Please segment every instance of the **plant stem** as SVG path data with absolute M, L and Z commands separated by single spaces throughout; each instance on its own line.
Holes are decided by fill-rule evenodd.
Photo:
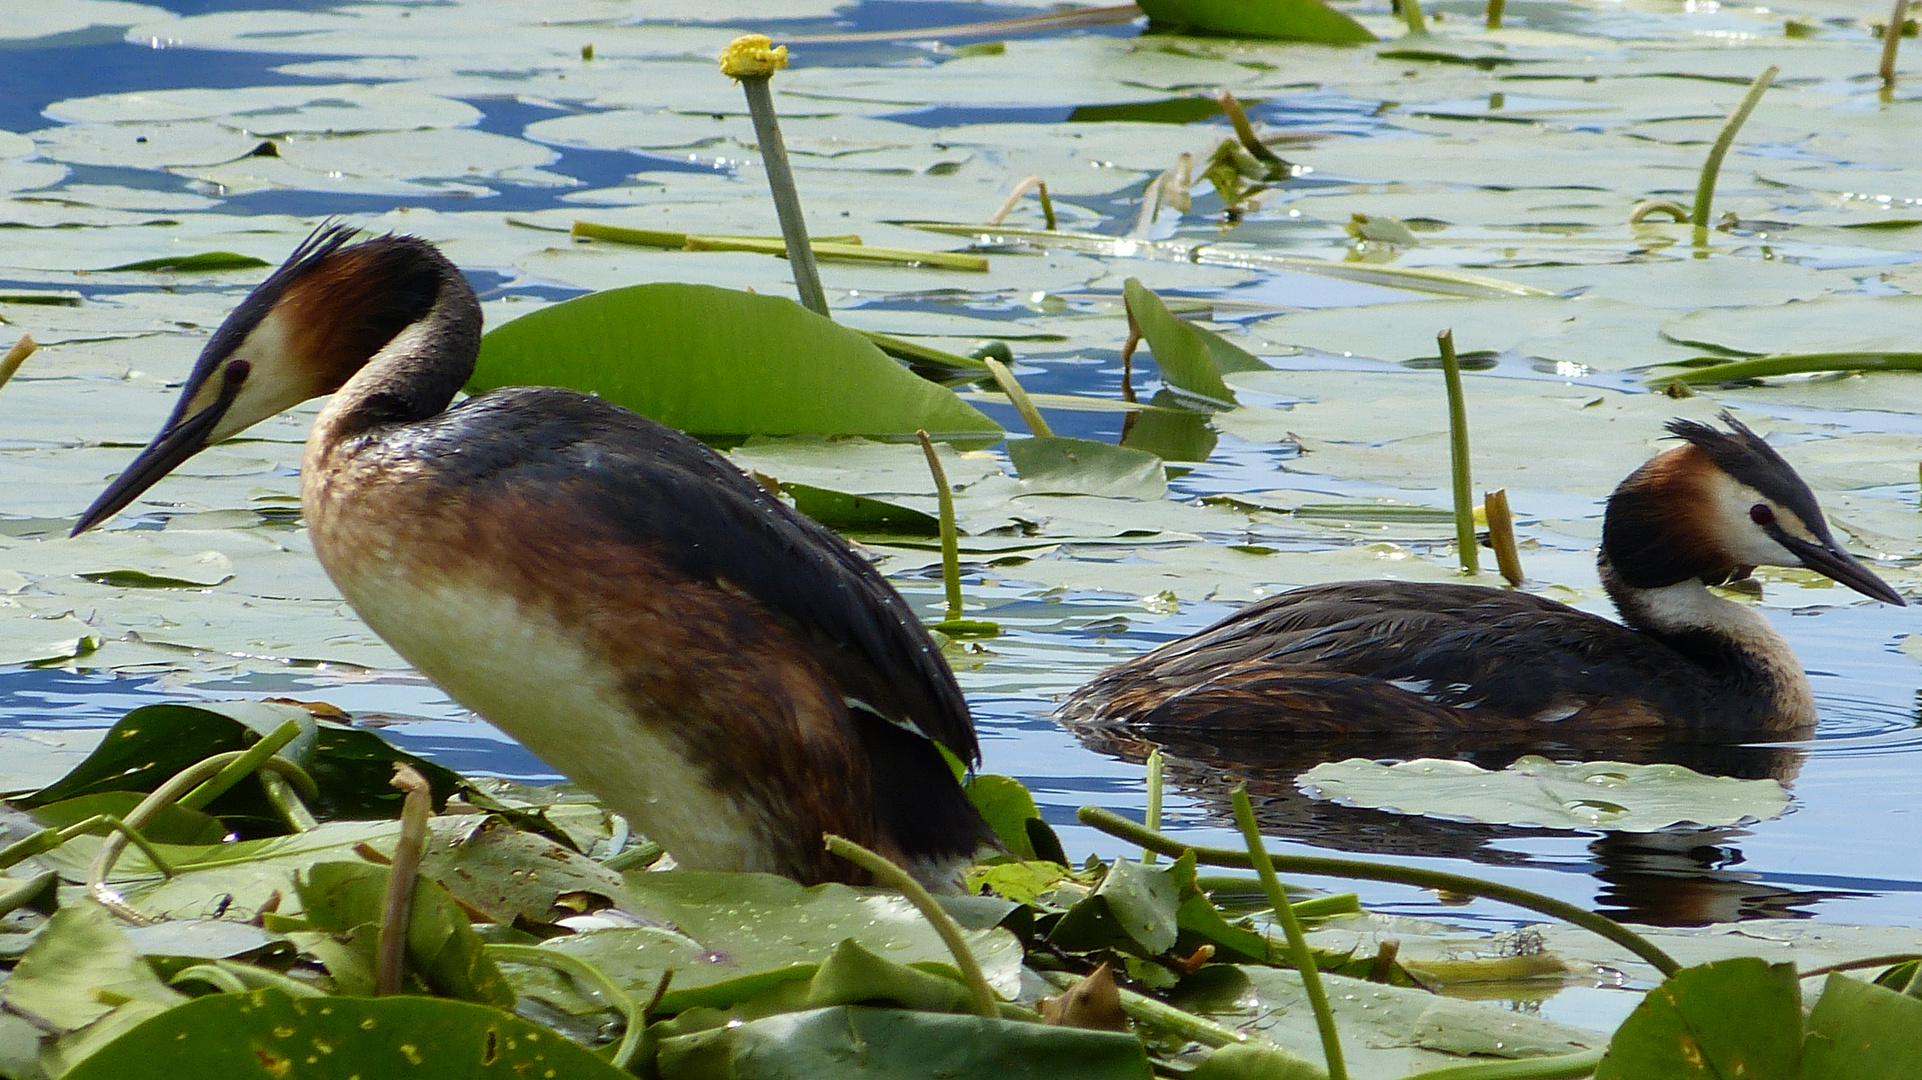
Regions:
M 1667 214 L 1676 224 L 1690 220 L 1690 210 L 1672 201 L 1648 199 L 1636 203 L 1631 209 L 1627 222 L 1632 225 L 1642 224 L 1652 215 L 1658 213 Z
M 1420 35 L 1428 33 L 1424 16 L 1418 0 L 1398 0 L 1402 15 L 1411 35 Z
M 1498 489 L 1484 494 L 1485 515 L 1489 529 L 1491 545 L 1495 553 L 1500 572 L 1511 585 L 1518 586 L 1522 584 L 1524 577 L 1513 527 L 1513 519 L 1505 489 Z
M 1580 1053 L 1455 1066 L 1415 1074 L 1403 1080 L 1567 1080 L 1592 1075 L 1606 1053 L 1603 1048 Z
M 1287 938 L 1293 963 L 1299 974 L 1316 1019 L 1325 1056 L 1330 1080 L 1346 1080 L 1346 1070 L 1337 1027 L 1311 951 L 1294 910 L 1277 878 L 1260 832 L 1246 788 L 1242 782 L 1231 793 L 1235 818 L 1246 843 L 1249 857 L 1261 879 L 1264 889 Z
M 1648 381 L 1655 383 L 1710 383 L 1793 374 L 1840 371 L 1877 371 L 1922 370 L 1922 352 L 1843 352 L 1839 353 L 1779 354 L 1731 361 L 1713 363 L 1709 366 L 1674 371 L 1651 377 Z
M 1219 93 L 1217 99 L 1243 147 L 1260 162 L 1269 167 L 1271 178 L 1287 178 L 1290 170 L 1289 164 L 1275 154 L 1257 135 L 1242 106 L 1231 91 L 1224 90 Z
M 1890 967 L 1912 961 L 1922 960 L 1922 954 L 1910 952 L 1875 956 L 1842 962 L 1808 970 L 1798 974 L 1798 979 L 1806 979 L 1834 973 L 1873 967 Z
M 1497 883 L 1446 872 L 1382 863 L 1309 856 L 1271 856 L 1274 867 L 1285 872 L 1397 883 L 1493 899 L 1561 919 L 1621 945 L 1657 969 L 1666 978 L 1682 967 L 1659 948 L 1615 921 L 1555 898 Z M 1227 867 L 1250 868 L 1254 865 L 1247 852 L 1216 848 L 1197 847 L 1148 830 L 1122 816 L 1097 806 L 1082 806 L 1076 815 L 1081 822 L 1132 844 L 1153 848 L 1172 857 L 1194 850 L 1198 862 Z
M 1150 752 L 1146 765 L 1146 807 L 1144 817 L 1144 827 L 1157 832 L 1161 829 L 1163 806 L 1163 779 L 1164 763 L 1162 751 L 1158 748 Z M 1142 865 L 1152 865 L 1157 861 L 1158 853 L 1151 849 L 1143 849 Z
M 1498 30 L 1502 28 L 1505 5 L 1505 0 L 1488 0 L 1486 15 L 1486 29 L 1491 30 Z
M 786 47 L 772 48 L 770 40 L 760 35 L 745 35 L 732 42 L 721 56 L 722 72 L 740 81 L 756 133 L 801 304 L 823 317 L 830 317 L 799 199 L 771 95 L 770 85 L 773 72 L 786 64 Z
M 376 948 L 374 996 L 387 996 L 400 992 L 404 974 L 407 941 L 421 862 L 425 851 L 429 818 L 432 812 L 430 786 L 417 770 L 404 763 L 396 763 L 391 786 L 404 792 L 400 833 L 390 866 Z
M 1140 993 L 1117 987 L 1123 1011 L 1137 1022 L 1172 1032 L 1184 1038 L 1212 1048 L 1250 1041 L 1246 1034 Z M 1035 972 L 1058 989 L 1067 989 L 1079 980 L 1073 973 L 1056 971 Z
M 1734 138 L 1780 70 L 1772 64 L 1752 82 L 1742 100 L 1730 114 L 1713 145 L 1701 171 L 1691 216 L 1697 244 L 1705 243 L 1714 191 L 1723 160 Z
M 938 505 L 943 577 L 947 606 L 946 621 L 961 620 L 963 613 L 963 599 L 958 556 L 958 530 L 956 524 L 952 490 L 937 452 L 927 432 L 917 429 L 917 437 L 922 447 L 935 485 Z
M 1455 518 L 1459 555 L 1463 573 L 1479 574 L 1479 557 L 1474 524 L 1466 411 L 1459 366 L 1451 329 L 1437 335 L 1446 386 L 1450 426 L 1451 469 Z
M 644 1009 L 620 985 L 596 967 L 571 954 L 530 945 L 496 943 L 485 945 L 485 953 L 494 961 L 545 967 L 559 971 L 594 988 L 623 1016 L 625 1027 L 623 1037 L 609 1062 L 619 1069 L 627 1071 L 641 1045 L 647 1024 Z
M 207 805 L 252 773 L 300 734 L 302 725 L 296 720 L 288 720 L 270 733 L 264 736 L 230 762 L 215 775 L 179 799 L 177 805 L 187 809 L 199 809 Z
M 1016 185 L 1002 204 L 988 220 L 988 225 L 1000 225 L 1018 203 L 1022 195 L 1031 189 L 1037 189 L 1046 228 L 1051 231 L 1058 229 L 1058 222 L 1046 182 L 1038 175 L 1030 175 Z
M 990 358 L 983 361 L 999 386 L 1030 429 L 1032 436 L 1043 438 L 1053 437 L 1052 430 L 1007 366 L 996 360 Z
M 319 823 L 302 800 L 290 781 L 277 772 L 264 771 L 259 774 L 268 801 L 295 832 L 305 832 L 316 828 Z
M 960 927 L 919 882 L 890 860 L 843 837 L 830 834 L 825 837 L 826 850 L 863 868 L 881 885 L 898 890 L 923 914 L 949 949 L 969 991 L 974 1013 L 986 1019 L 1000 1016 L 997 1001 L 976 959 L 967 946 Z
M 0 359 L 0 386 L 4 386 L 13 376 L 24 362 L 38 347 L 30 335 L 23 334 L 16 342 Z
M 1888 28 L 1885 34 L 1879 68 L 1882 89 L 1886 94 L 1894 89 L 1896 81 L 1896 60 L 1902 28 L 1906 18 L 1908 0 L 1895 0 Z
M 138 925 L 147 925 L 153 921 L 130 906 L 106 885 L 106 880 L 131 838 L 137 836 L 164 807 L 175 804 L 188 792 L 225 769 L 230 763 L 246 755 L 248 751 L 233 751 L 210 756 L 172 777 L 144 799 L 118 823 L 103 814 L 102 820 L 115 825 L 117 831 L 105 840 L 89 869 L 87 881 L 88 895 L 125 921 Z M 274 769 L 304 785 L 310 791 L 315 790 L 312 779 L 296 765 L 281 758 L 269 757 L 259 762 L 260 767 Z M 158 854 L 143 841 L 139 845 L 151 860 Z M 162 861 L 154 865 L 171 876 Z

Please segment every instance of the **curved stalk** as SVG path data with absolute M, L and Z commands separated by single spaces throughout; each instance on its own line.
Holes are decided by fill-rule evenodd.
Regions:
M 997 1018 L 1000 1012 L 994 992 L 989 986 L 977 961 L 963 939 L 961 928 L 918 881 L 890 860 L 843 837 L 828 834 L 824 840 L 830 852 L 859 866 L 873 876 L 878 884 L 900 891 L 928 920 L 950 951 L 969 991 L 974 1014 L 986 1018 Z
M 1277 878 L 1244 784 L 1237 784 L 1232 794 L 1235 817 L 1248 848 L 1248 854 L 1261 880 L 1269 901 L 1283 927 L 1290 948 L 1291 960 L 1298 972 L 1315 1017 L 1325 1056 L 1330 1080 L 1348 1080 L 1337 1027 L 1317 967 L 1296 914 Z

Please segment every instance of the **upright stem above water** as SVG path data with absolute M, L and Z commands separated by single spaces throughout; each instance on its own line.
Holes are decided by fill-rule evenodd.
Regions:
M 742 86 L 751 115 L 801 304 L 826 318 L 829 313 L 771 95 L 770 83 L 774 72 L 787 65 L 787 47 L 773 47 L 769 37 L 751 34 L 738 37 L 723 51 L 720 61 L 723 73 L 737 80 Z

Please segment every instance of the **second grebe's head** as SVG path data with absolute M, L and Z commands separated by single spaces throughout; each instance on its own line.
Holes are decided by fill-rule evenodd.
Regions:
M 105 521 L 194 454 L 306 400 L 335 392 L 403 329 L 423 318 L 434 306 L 449 275 L 460 275 L 429 243 L 412 237 L 385 236 L 351 245 L 356 227 L 328 222 L 307 237 L 268 279 L 253 290 L 217 329 L 204 348 L 162 430 L 78 520 L 75 536 Z
M 1684 443 L 1645 463 L 1620 484 L 1607 503 L 1602 550 L 1617 577 L 1635 588 L 1659 588 L 1697 577 L 1712 584 L 1740 575 L 1758 564 L 1812 569 L 1865 595 L 1900 606 L 1906 603 L 1895 590 L 1843 549 L 1833 537 L 1810 488 L 1771 446 L 1726 411 L 1719 417 L 1728 430 L 1677 418 L 1666 428 Z

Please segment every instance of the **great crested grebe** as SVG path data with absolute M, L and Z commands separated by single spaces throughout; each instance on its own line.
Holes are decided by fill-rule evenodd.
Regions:
M 439 687 L 592 792 L 690 868 L 778 872 L 806 882 L 862 878 L 822 846 L 830 831 L 877 850 L 931 883 L 941 883 L 991 835 L 933 742 L 972 763 L 979 753 L 969 710 L 939 650 L 902 598 L 849 544 L 784 504 L 700 442 L 585 393 L 549 388 L 507 388 L 448 407 L 477 362 L 483 313 L 464 276 L 427 241 L 391 235 L 349 245 L 355 229 L 331 223 L 317 230 L 227 318 L 206 345 L 166 426 L 78 520 L 76 535 L 108 518 L 193 454 L 308 399 L 333 393 L 307 438 L 300 488 L 305 521 L 321 564 L 365 622 Z
M 1534 595 L 1471 585 L 1365 581 L 1300 588 L 1254 603 L 1205 630 L 1108 669 L 1070 696 L 1060 712 L 1070 725 L 1116 726 L 1152 735 L 1156 730 L 1327 735 L 1363 732 L 1666 729 L 1779 737 L 1807 734 L 1817 716 L 1809 684 L 1791 649 L 1760 614 L 1708 591 L 1761 565 L 1808 568 L 1875 599 L 1902 606 L 1903 597 L 1839 547 L 1810 489 L 1774 449 L 1724 411 L 1725 431 L 1683 419 L 1666 425 L 1683 443 L 1637 468 L 1607 500 L 1599 562 L 1601 581 L 1627 626 Z

